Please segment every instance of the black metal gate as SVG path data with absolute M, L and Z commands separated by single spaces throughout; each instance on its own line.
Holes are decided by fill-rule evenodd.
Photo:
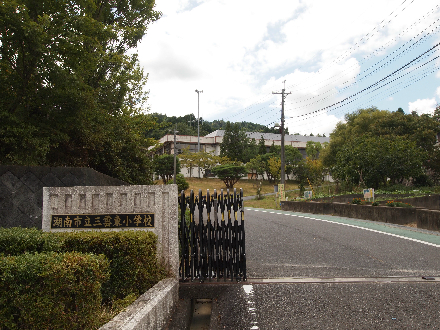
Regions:
M 233 194 L 229 194 L 229 189 L 224 193 L 222 188 L 220 195 L 215 191 L 211 196 L 208 189 L 206 196 L 202 196 L 201 189 L 196 197 L 192 189 L 189 197 L 185 197 L 183 190 L 179 199 L 180 216 L 179 227 L 180 250 L 181 256 L 179 274 L 182 281 L 195 279 L 202 281 L 216 279 L 217 281 L 230 279 L 232 281 L 246 280 L 246 265 L 245 242 L 243 197 L 243 190 L 238 195 L 235 188 Z M 240 223 L 237 217 L 240 212 Z M 206 224 L 204 220 L 204 213 L 206 217 Z

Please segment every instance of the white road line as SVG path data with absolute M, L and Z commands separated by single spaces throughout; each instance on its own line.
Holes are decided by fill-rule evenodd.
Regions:
M 253 287 L 252 285 L 243 285 L 243 289 L 244 289 L 246 295 L 245 299 L 247 303 L 249 315 L 250 317 L 250 330 L 259 330 L 257 319 L 256 310 L 255 297 Z
M 369 231 L 382 234 L 407 240 L 431 246 L 440 248 L 440 245 L 438 244 L 427 242 L 420 240 L 403 236 L 391 233 L 381 231 L 373 229 L 360 226 L 333 221 L 329 220 L 310 217 L 297 215 L 291 213 L 290 216 L 314 220 L 331 223 L 333 224 L 337 224 L 350 227 Z M 260 210 L 251 209 L 247 209 L 247 210 L 251 211 L 256 211 L 258 212 Z M 285 215 L 289 215 L 289 214 L 277 213 L 275 214 Z M 273 213 L 275 212 L 271 212 L 269 213 Z

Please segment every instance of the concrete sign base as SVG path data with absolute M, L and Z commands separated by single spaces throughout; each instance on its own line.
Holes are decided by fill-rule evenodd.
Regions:
M 91 230 L 108 231 L 135 230 L 148 230 L 154 232 L 158 237 L 158 256 L 160 260 L 176 278 L 178 278 L 179 268 L 178 215 L 178 200 L 177 185 L 158 185 L 148 186 L 144 185 L 120 186 L 86 186 L 64 187 L 43 187 L 43 210 L 42 227 L 43 231 L 59 232 L 64 231 L 87 231 Z

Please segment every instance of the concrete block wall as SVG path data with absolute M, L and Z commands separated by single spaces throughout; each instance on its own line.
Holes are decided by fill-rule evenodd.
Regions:
M 281 203 L 282 210 L 288 211 L 318 214 L 326 214 L 352 218 L 376 221 L 404 225 L 417 222 L 417 228 L 432 230 L 440 230 L 440 210 L 432 210 L 420 208 L 406 208 L 382 206 L 358 205 L 341 203 L 301 202 L 286 201 Z
M 14 166 L 0 165 L 0 227 L 35 227 L 41 229 L 42 223 L 43 187 L 97 186 L 112 186 L 127 185 L 127 183 L 98 172 L 90 168 L 54 167 L 32 166 Z

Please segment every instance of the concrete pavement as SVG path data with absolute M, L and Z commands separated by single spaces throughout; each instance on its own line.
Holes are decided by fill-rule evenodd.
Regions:
M 245 212 L 248 266 L 248 281 L 243 283 L 211 284 L 184 283 L 180 289 L 180 307 L 190 304 L 192 298 L 209 298 L 213 299 L 210 329 L 440 329 L 440 233 L 375 222 L 318 215 L 296 214 L 288 212 L 247 208 Z M 173 324 L 186 313 L 182 313 L 173 316 L 175 322 L 170 323 L 170 329 L 177 329 Z

